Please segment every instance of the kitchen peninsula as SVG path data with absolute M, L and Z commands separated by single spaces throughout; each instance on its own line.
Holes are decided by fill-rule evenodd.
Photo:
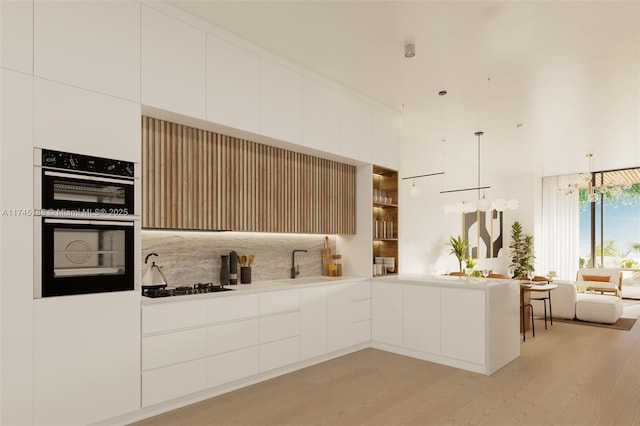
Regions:
M 440 276 L 401 276 L 378 277 L 372 281 L 372 326 L 371 347 L 475 372 L 490 375 L 509 363 L 520 355 L 518 283 L 511 280 L 496 280 L 479 278 Z

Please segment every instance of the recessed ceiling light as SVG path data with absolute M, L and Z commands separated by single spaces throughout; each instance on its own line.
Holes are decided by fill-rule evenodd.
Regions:
M 415 46 L 413 43 L 409 43 L 405 45 L 405 51 L 404 56 L 407 58 L 411 58 L 415 56 Z

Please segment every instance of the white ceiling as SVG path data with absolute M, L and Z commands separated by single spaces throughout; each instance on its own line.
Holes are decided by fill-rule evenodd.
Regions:
M 417 143 L 455 156 L 476 154 L 475 130 L 483 130 L 482 148 L 483 166 L 510 175 L 531 173 L 546 175 L 583 171 L 587 168 L 586 153 L 593 152 L 593 170 L 640 166 L 640 2 L 588 1 L 532 1 L 528 2 L 446 1 L 178 1 L 169 3 L 244 39 L 360 92 L 403 113 L 403 144 Z M 416 44 L 416 57 L 404 59 L 404 45 L 410 41 Z M 438 91 L 448 90 L 447 97 L 438 97 Z

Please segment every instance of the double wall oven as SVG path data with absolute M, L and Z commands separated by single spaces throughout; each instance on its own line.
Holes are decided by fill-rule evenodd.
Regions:
M 137 177 L 135 164 L 130 162 L 36 148 L 34 161 L 35 211 L 40 213 L 34 218 L 35 232 L 35 267 L 34 298 L 133 290 L 135 286 L 136 232 L 139 228 L 139 215 L 137 211 L 136 192 Z

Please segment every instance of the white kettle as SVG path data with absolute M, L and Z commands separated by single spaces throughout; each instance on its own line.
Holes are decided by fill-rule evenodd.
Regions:
M 145 274 L 142 280 L 142 284 L 143 288 L 152 286 L 157 287 L 163 287 L 167 285 L 167 282 L 160 268 L 156 264 L 153 260 L 151 265 Z M 145 264 L 147 264 L 149 257 L 153 256 L 158 257 L 158 253 L 149 253 L 145 258 Z

